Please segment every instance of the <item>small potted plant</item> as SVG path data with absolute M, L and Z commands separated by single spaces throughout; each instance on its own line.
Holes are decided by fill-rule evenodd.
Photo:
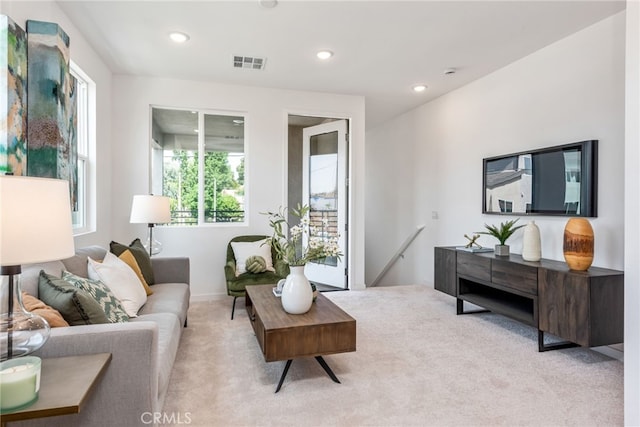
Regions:
M 524 225 L 514 226 L 518 219 L 513 220 L 502 222 L 499 227 L 494 225 L 490 225 L 484 224 L 487 231 L 477 232 L 480 234 L 490 235 L 498 239 L 499 243 L 495 245 L 495 256 L 509 256 L 509 247 L 506 243 L 507 239 L 513 235 L 518 229 L 524 227 Z

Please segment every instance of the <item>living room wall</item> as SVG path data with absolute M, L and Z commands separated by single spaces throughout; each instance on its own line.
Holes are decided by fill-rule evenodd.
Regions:
M 495 224 L 513 217 L 482 214 L 482 158 L 590 139 L 599 139 L 598 217 L 590 219 L 595 233 L 595 266 L 623 269 L 624 249 L 624 178 L 625 16 L 623 12 L 600 22 L 538 51 L 487 76 L 422 106 L 367 132 L 366 219 L 366 282 L 371 283 L 384 265 L 418 224 L 425 224 L 426 228 L 381 283 L 386 284 L 433 284 L 433 246 L 465 244 L 464 234 L 482 230 L 485 223 Z M 520 224 L 534 219 L 541 229 L 543 258 L 563 260 L 562 239 L 567 217 L 521 217 Z M 521 232 L 508 241 L 513 253 L 521 253 Z M 496 240 L 484 235 L 480 244 L 492 247 Z M 390 242 L 379 246 L 380 241 Z
M 92 165 L 95 174 L 94 187 L 90 197 L 95 198 L 95 211 L 90 213 L 93 231 L 76 237 L 75 242 L 76 247 L 108 243 L 111 236 L 111 152 L 111 141 L 112 75 L 111 71 L 88 43 L 75 26 L 60 9 L 56 3 L 51 1 L 40 2 L 34 1 L 0 1 L 0 12 L 10 17 L 25 30 L 27 20 L 37 20 L 58 23 L 70 37 L 70 44 L 71 60 L 87 73 L 96 84 L 95 104 L 97 120 L 95 126 L 96 151 L 94 155 L 96 163 Z
M 261 212 L 272 211 L 287 205 L 286 149 L 288 130 L 288 114 L 352 118 L 352 138 L 349 153 L 352 196 L 350 207 L 351 225 L 349 269 L 352 289 L 364 287 L 364 130 L 364 97 L 271 89 L 204 82 L 118 75 L 113 78 L 113 162 L 112 227 L 114 239 L 128 243 L 136 237 L 145 238 L 147 231 L 145 225 L 129 224 L 132 195 L 149 193 L 150 105 L 201 110 L 232 111 L 247 113 L 245 152 L 246 199 L 247 225 L 241 226 L 229 224 L 198 227 L 155 227 L 154 236 L 163 243 L 163 251 L 159 256 L 188 256 L 191 261 L 191 275 L 192 295 L 193 299 L 205 299 L 214 295 L 227 295 L 223 267 L 225 263 L 227 243 L 232 237 L 243 234 L 271 234 L 267 219 Z

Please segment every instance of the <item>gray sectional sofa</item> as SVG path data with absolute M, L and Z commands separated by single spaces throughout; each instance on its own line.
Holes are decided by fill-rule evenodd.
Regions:
M 80 414 L 53 417 L 37 420 L 7 423 L 9 427 L 20 426 L 76 426 L 107 427 L 148 426 L 153 414 L 162 411 L 172 369 L 183 329 L 186 325 L 190 294 L 189 282 L 190 281 L 189 258 L 167 258 L 155 257 L 151 259 L 155 283 L 151 287 L 153 292 L 139 311 L 138 316 L 125 323 L 113 323 L 52 328 L 50 338 L 35 355 L 45 358 L 98 353 L 112 353 L 112 359 L 104 375 Z M 103 259 L 107 250 L 97 246 L 77 249 L 75 257 L 59 261 L 24 266 L 21 280 L 22 290 L 38 297 L 38 280 L 40 269 L 59 278 L 63 269 L 81 277 L 87 277 L 87 257 L 94 259 Z

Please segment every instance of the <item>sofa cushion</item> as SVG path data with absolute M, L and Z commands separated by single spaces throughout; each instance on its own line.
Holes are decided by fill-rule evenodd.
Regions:
M 271 251 L 271 246 L 266 243 L 268 239 L 265 239 L 253 242 L 238 242 L 234 241 L 230 242 L 232 247 L 236 264 L 236 277 L 246 272 L 246 263 L 247 259 L 253 256 L 261 256 L 265 261 L 266 265 L 265 269 L 273 272 L 275 271 L 272 260 Z
M 64 264 L 64 269 L 71 273 L 81 277 L 88 277 L 88 258 L 90 257 L 95 260 L 101 260 L 105 257 L 106 249 L 96 245 L 90 246 L 76 249 L 75 255 L 69 258 L 62 260 Z
M 131 250 L 127 249 L 118 256 L 118 258 L 125 262 L 129 267 L 133 270 L 140 281 L 146 292 L 147 296 L 151 295 L 153 292 L 149 285 L 148 285 L 136 260 L 131 251 Z
M 108 287 L 98 280 L 94 280 L 77 276 L 67 271 L 63 271 L 62 279 L 76 287 L 88 293 L 97 301 L 111 323 L 124 322 L 128 321 L 129 317 L 121 303 L 115 296 Z
M 129 246 L 113 241 L 110 244 L 110 251 L 119 257 L 126 249 L 130 250 L 138 264 L 147 284 L 152 286 L 155 282 L 154 274 L 151 263 L 151 259 L 148 252 L 144 247 L 139 239 L 135 239 Z
M 140 315 L 131 322 L 146 321 L 152 321 L 156 323 L 158 327 L 158 345 L 156 355 L 157 359 L 158 379 L 158 394 L 165 392 L 168 385 L 179 344 L 182 331 L 182 325 L 175 315 L 168 313 L 155 313 L 151 314 Z
M 70 326 L 106 323 L 110 323 L 105 313 L 93 297 L 84 291 L 75 287 L 62 279 L 48 274 L 42 271 L 39 277 L 39 298 L 46 304 L 50 306 L 59 312 Z
M 142 285 L 132 269 L 115 255 L 113 253 L 107 252 L 102 263 L 88 257 L 88 275 L 90 279 L 99 280 L 107 286 L 121 303 L 129 317 L 136 317 L 139 309 L 146 302 L 147 296 L 145 291 Z
M 22 290 L 22 301 L 24 306 L 28 312 L 38 315 L 44 318 L 51 327 L 67 327 L 69 325 L 58 311 L 47 305 L 42 301 Z
M 21 289 L 30 295 L 39 298 L 39 294 L 38 292 L 40 272 L 44 270 L 47 273 L 56 277 L 60 277 L 65 267 L 61 261 L 50 261 L 52 262 L 47 262 L 32 264 L 27 264 L 22 266 L 22 272 L 20 278 L 20 283 Z
M 154 294 L 147 297 L 147 301 L 143 307 L 138 311 L 138 315 L 158 313 L 174 313 L 180 320 L 181 324 L 185 324 L 189 305 L 190 289 L 188 285 L 180 283 L 164 283 L 151 286 L 154 290 Z

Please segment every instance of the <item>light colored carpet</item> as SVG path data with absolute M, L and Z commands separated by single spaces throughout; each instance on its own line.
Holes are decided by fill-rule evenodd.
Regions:
M 183 422 L 188 419 L 191 426 L 488 426 L 623 425 L 623 363 L 588 349 L 578 348 L 538 353 L 536 330 L 492 313 L 459 316 L 455 315 L 455 299 L 423 286 L 375 287 L 362 291 L 324 293 L 357 320 L 357 352 L 324 357 L 343 384 L 333 383 L 313 358 L 294 360 L 280 393 L 274 393 L 285 362 L 265 363 L 240 298 L 235 320 L 230 320 L 231 297 L 192 304 L 189 313 L 189 326 L 185 331 L 174 368 L 164 410 Z

